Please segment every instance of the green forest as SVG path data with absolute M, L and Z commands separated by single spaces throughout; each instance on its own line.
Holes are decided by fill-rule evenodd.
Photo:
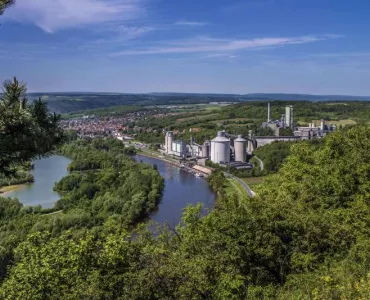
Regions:
M 24 241 L 28 235 L 37 232 L 48 233 L 50 238 L 55 238 L 68 231 L 74 237 L 78 237 L 88 230 L 100 232 L 106 223 L 115 224 L 120 227 L 128 229 L 148 216 L 157 206 L 164 186 L 163 181 L 158 172 L 149 165 L 137 163 L 124 153 L 131 153 L 132 149 L 124 148 L 120 142 L 112 139 L 112 140 L 77 141 L 63 145 L 58 152 L 70 157 L 74 160 L 69 167 L 71 173 L 57 184 L 54 189 L 63 195 L 53 209 L 42 209 L 38 207 L 24 207 L 15 199 L 0 198 L 0 238 L 1 242 L 0 253 L 0 281 L 4 280 L 7 270 L 12 267 L 16 256 L 16 247 Z
M 150 166 L 138 164 L 129 159 L 113 160 L 105 165 L 105 160 L 90 165 L 97 152 L 115 153 L 114 158 L 120 156 L 112 142 L 95 141 L 91 143 L 79 141 L 63 146 L 61 151 L 73 158 L 76 166 L 91 165 L 90 170 L 74 172 L 55 187 L 66 195 L 56 206 L 64 212 L 51 217 L 39 211 L 30 214 L 31 208 L 25 209 L 15 200 L 2 200 L 1 229 L 2 250 L 3 277 L 1 281 L 0 296 L 4 299 L 352 299 L 368 299 L 370 295 L 369 269 L 370 213 L 368 198 L 370 191 L 370 155 L 368 150 L 370 131 L 369 126 L 356 126 L 329 135 L 318 145 L 307 142 L 291 145 L 290 154 L 275 175 L 270 175 L 257 189 L 257 197 L 243 199 L 220 191 L 215 209 L 206 216 L 201 218 L 200 206 L 189 206 L 184 213 L 182 221 L 176 228 L 163 227 L 158 235 L 153 236 L 146 226 L 138 226 L 132 231 L 130 225 L 137 215 L 132 207 L 135 203 L 147 203 L 153 190 L 160 195 L 161 179 Z M 217 187 L 223 179 L 220 175 L 210 183 Z M 125 199 L 129 199 L 129 209 L 125 208 Z M 117 169 L 125 174 L 117 175 Z

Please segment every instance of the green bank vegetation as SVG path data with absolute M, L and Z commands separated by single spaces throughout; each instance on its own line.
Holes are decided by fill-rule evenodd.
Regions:
M 293 145 L 289 156 L 275 175 L 268 176 L 257 188 L 257 196 L 252 199 L 246 197 L 242 205 L 238 196 L 225 194 L 220 197 L 214 210 L 202 219 L 200 206 L 188 207 L 184 213 L 182 222 L 175 228 L 164 228 L 156 237 L 142 228 L 132 234 L 114 218 L 107 219 L 98 227 L 69 228 L 58 235 L 52 236 L 48 230 L 36 230 L 27 236 L 14 251 L 14 261 L 7 277 L 2 281 L 0 296 L 5 299 L 82 299 L 320 299 L 367 299 L 370 292 L 369 272 L 370 216 L 369 198 L 370 190 L 370 154 L 368 150 L 370 143 L 370 129 L 366 126 L 358 126 L 329 135 L 319 146 L 304 142 Z M 224 183 L 223 174 L 219 174 L 211 183 L 216 188 Z M 7 212 L 6 220 L 12 220 L 18 211 L 13 209 Z
M 71 157 L 73 160 L 69 168 L 73 172 L 56 184 L 55 189 L 63 195 L 61 200 L 56 203 L 54 209 L 42 209 L 38 207 L 24 207 L 15 199 L 0 198 L 0 240 L 2 241 L 0 249 L 0 282 L 3 281 L 7 270 L 13 266 L 16 253 L 15 247 L 26 239 L 27 235 L 37 232 L 43 232 L 48 234 L 50 239 L 55 238 L 69 230 L 71 237 L 77 237 L 88 230 L 99 231 L 105 222 L 109 222 L 121 228 L 128 228 L 147 217 L 156 207 L 161 198 L 163 187 L 163 181 L 158 172 L 149 165 L 137 163 L 125 154 L 126 150 L 119 141 L 113 139 L 88 141 L 79 140 L 61 147 L 61 154 Z M 51 214 L 58 211 L 63 211 L 58 214 Z

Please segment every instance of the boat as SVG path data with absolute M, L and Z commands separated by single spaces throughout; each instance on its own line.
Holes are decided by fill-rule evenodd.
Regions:
M 199 178 L 203 178 L 204 176 L 204 175 L 198 172 L 196 174 L 195 172 L 195 177 Z

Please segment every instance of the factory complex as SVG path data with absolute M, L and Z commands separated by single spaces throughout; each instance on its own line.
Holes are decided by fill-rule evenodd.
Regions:
M 174 140 L 173 132 L 170 131 L 166 133 L 164 149 L 165 149 L 165 154 L 184 159 L 192 158 L 195 159 L 208 159 L 215 163 L 223 165 L 230 165 L 239 168 L 249 168 L 253 167 L 247 162 L 247 140 L 240 135 L 233 139 L 224 131 L 219 131 L 214 139 L 210 141 L 205 141 L 202 145 L 196 144 L 192 137 L 189 144 L 182 140 Z
M 192 137 L 188 145 L 185 140 L 176 140 L 173 131 L 168 131 L 165 136 L 164 153 L 180 159 L 192 159 L 196 160 L 201 159 L 210 160 L 214 163 L 226 166 L 231 166 L 237 168 L 253 168 L 252 164 L 248 163 L 247 158 L 247 154 L 252 154 L 253 150 L 264 145 L 269 144 L 275 141 L 294 141 L 321 138 L 325 136 L 329 133 L 336 130 L 336 126 L 331 124 L 327 125 L 323 119 L 318 127 L 314 121 L 305 127 L 301 126 L 295 126 L 293 111 L 293 106 L 290 105 L 285 107 L 285 114 L 282 115 L 280 120 L 271 121 L 270 114 L 271 108 L 269 102 L 268 107 L 268 113 L 267 122 L 262 123 L 262 127 L 270 127 L 274 133 L 274 136 L 253 136 L 252 131 L 249 131 L 249 135 L 246 139 L 241 135 L 235 135 L 229 134 L 225 131 L 219 131 L 214 139 L 205 141 L 202 145 L 196 143 Z M 293 136 L 280 136 L 280 129 L 287 129 L 288 127 L 293 132 Z

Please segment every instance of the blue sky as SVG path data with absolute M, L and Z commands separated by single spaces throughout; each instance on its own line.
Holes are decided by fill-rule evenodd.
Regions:
M 18 0 L 16 5 L 7 11 L 0 19 L 0 81 L 16 76 L 27 83 L 30 91 L 163 92 L 192 92 L 237 93 L 272 92 L 324 94 L 370 95 L 370 0 L 252 0 L 237 1 L 229 0 Z

